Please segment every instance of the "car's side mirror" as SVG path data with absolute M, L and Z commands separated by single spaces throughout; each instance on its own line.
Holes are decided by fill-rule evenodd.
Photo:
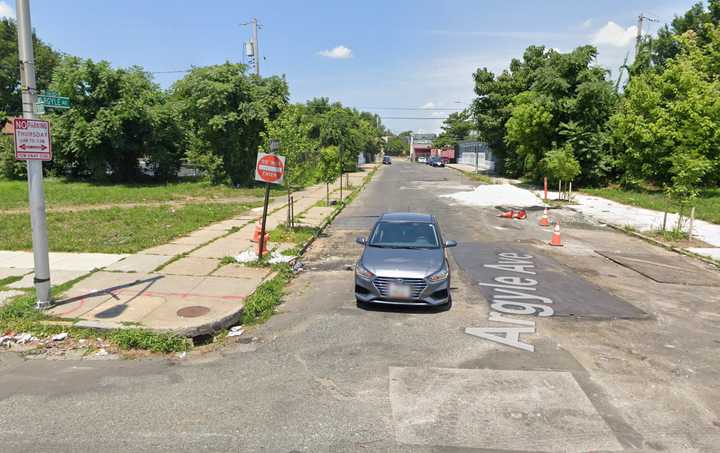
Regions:
M 453 240 L 448 240 L 445 242 L 445 246 L 446 248 L 455 247 L 457 246 L 457 242 Z
M 361 245 L 366 245 L 367 240 L 366 239 L 365 237 L 357 237 L 355 242 Z

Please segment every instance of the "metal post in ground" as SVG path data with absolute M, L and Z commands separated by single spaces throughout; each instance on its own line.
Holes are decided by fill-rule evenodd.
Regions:
M 343 158 L 342 160 L 343 154 L 343 146 L 341 143 L 339 146 L 340 173 L 340 201 L 342 204 L 343 196 L 343 187 L 342 183 L 343 171 Z
M 48 308 L 51 303 L 51 288 L 49 264 L 49 254 L 45 208 L 45 200 L 43 184 L 43 168 L 42 161 L 36 160 L 27 160 L 27 167 L 29 190 L 29 202 L 32 232 L 32 238 L 34 262 L 34 281 L 36 292 L 36 308 L 41 309 Z M 36 82 L 29 0 L 17 0 L 17 25 L 22 97 L 22 109 L 24 118 L 35 119 L 34 107 L 36 99 Z
M 695 206 L 691 207 L 689 226 L 688 235 L 688 239 L 691 240 L 692 238 L 694 225 L 695 211 Z
M 291 196 L 291 191 L 290 184 L 288 181 L 287 188 L 287 226 L 290 227 L 291 221 L 291 208 L 290 204 Z M 284 177 L 287 177 L 287 173 L 286 176 Z
M 260 238 L 258 243 L 259 247 L 258 254 L 258 260 L 259 262 L 262 258 L 265 245 L 265 241 L 266 223 L 269 200 L 270 188 L 270 183 L 266 183 L 266 188 L 265 192 L 263 212 L 261 226 Z

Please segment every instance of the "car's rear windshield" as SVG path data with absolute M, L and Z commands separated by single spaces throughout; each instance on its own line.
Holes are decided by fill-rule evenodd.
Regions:
M 399 248 L 439 248 L 439 241 L 435 226 L 431 223 L 423 222 L 379 222 L 374 229 L 368 245 L 374 247 Z

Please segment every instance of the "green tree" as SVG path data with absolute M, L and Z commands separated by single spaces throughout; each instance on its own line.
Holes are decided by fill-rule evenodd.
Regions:
M 166 131 L 173 118 L 158 110 L 165 100 L 159 88 L 141 68 L 113 69 L 107 61 L 95 62 L 74 57 L 65 57 L 57 67 L 50 88 L 70 98 L 72 107 L 67 112 L 49 115 L 53 124 L 54 146 L 54 159 L 52 165 L 56 172 L 64 174 L 68 172 L 74 177 L 88 176 L 96 180 L 109 178 L 118 181 L 132 181 L 139 177 L 139 158 L 152 158 L 151 146 L 161 154 L 170 152 L 176 157 L 160 159 L 164 161 L 178 159 L 179 147 L 174 141 L 178 136 Z M 166 135 L 171 135 L 173 143 L 165 144 Z
M 541 161 L 541 165 L 550 179 L 557 181 L 562 181 L 571 182 L 580 174 L 581 170 L 580 165 L 575 158 L 570 144 L 566 144 L 559 148 L 555 148 L 547 152 L 545 156 Z
M 474 127 L 473 123 L 470 119 L 470 113 L 467 111 L 463 111 L 459 112 L 452 112 L 444 121 L 441 127 L 442 131 L 433 142 L 433 146 L 437 148 L 448 147 L 455 147 L 459 141 L 465 140 L 470 134 Z
M 478 69 L 473 76 L 475 84 L 474 90 L 477 97 L 473 102 L 471 111 L 480 140 L 484 141 L 501 160 L 501 170 L 506 174 L 512 176 L 519 176 L 523 173 L 525 156 L 518 156 L 513 146 L 508 146 L 506 125 L 512 113 L 513 101 L 516 96 L 525 91 L 529 90 L 534 80 L 534 72 L 547 61 L 547 52 L 544 46 L 530 46 L 525 51 L 522 60 L 514 59 L 510 62 L 509 68 L 496 76 L 486 68 Z
M 397 136 L 392 136 L 388 138 L 388 141 L 385 147 L 385 154 L 392 156 L 399 156 L 404 155 L 408 153 L 409 147 L 408 143 L 402 138 Z
M 6 115 L 13 116 L 21 115 L 21 102 L 19 60 L 17 44 L 17 29 L 14 21 L 7 18 L 0 18 L 0 111 Z M 33 33 L 33 40 L 37 89 L 42 90 L 47 89 L 50 83 L 54 68 L 59 63 L 60 57 L 59 53 L 46 44 Z
M 195 68 L 182 79 L 175 83 L 171 90 L 171 98 L 176 104 L 182 120 L 189 133 L 188 158 L 203 168 L 211 181 L 215 183 L 231 182 L 236 185 L 245 185 L 253 182 L 253 171 L 258 150 L 262 142 L 261 134 L 268 123 L 278 117 L 288 100 L 288 87 L 285 80 L 278 77 L 260 78 L 246 74 L 246 65 L 226 63 L 219 65 Z
M 320 178 L 326 185 L 326 189 L 327 203 L 329 204 L 330 201 L 329 196 L 329 185 L 333 183 L 340 174 L 340 163 L 339 148 L 336 146 L 328 146 L 322 148 L 320 151 L 320 164 L 319 168 Z
M 624 182 L 633 184 L 646 180 L 661 186 L 688 185 L 687 180 L 679 176 L 686 165 L 703 171 L 692 171 L 693 176 L 700 174 L 703 184 L 716 184 L 720 179 L 720 87 L 717 75 L 720 65 L 720 28 L 712 25 L 708 32 L 708 41 L 705 45 L 692 31 L 679 38 L 682 49 L 677 56 L 667 61 L 665 70 L 661 72 L 651 71 L 634 77 L 628 84 L 620 110 L 610 119 L 614 138 L 620 150 L 618 158 L 621 166 L 625 169 Z
M 524 174 L 531 174 L 535 177 L 539 177 L 537 165 L 546 151 L 551 146 L 553 138 L 553 116 L 551 98 L 529 91 L 520 94 L 514 99 L 511 117 L 507 122 L 507 128 L 506 143 L 515 147 L 517 155 L 522 159 L 520 168 Z
M 287 179 L 289 183 L 295 186 L 300 186 L 317 182 L 319 175 L 318 167 L 320 158 L 317 151 L 319 147 L 319 140 L 311 138 L 311 132 L 313 127 L 312 118 L 308 108 L 300 103 L 286 106 L 281 114 L 273 121 L 268 122 L 266 130 L 263 134 L 263 145 L 267 150 L 269 138 L 279 140 L 280 144 L 280 154 L 286 156 Z
M 26 162 L 16 160 L 14 142 L 11 136 L 0 135 L 0 176 L 9 179 L 18 179 L 25 178 L 27 174 L 26 166 Z
M 701 46 L 710 41 L 711 25 L 720 25 L 720 0 L 710 0 L 707 9 L 703 2 L 696 2 L 683 16 L 675 16 L 671 23 L 660 28 L 657 34 L 657 38 L 648 42 L 651 52 L 651 59 L 658 68 L 663 69 L 669 60 L 679 55 L 682 50 L 682 45 L 676 38 L 690 31 L 694 32 Z
M 496 77 L 487 70 L 480 70 L 475 73 L 477 99 L 473 103 L 472 111 L 480 138 L 488 143 L 493 151 L 504 160 L 503 170 L 507 175 L 540 178 L 541 169 L 538 165 L 548 151 L 567 142 L 571 142 L 582 169 L 581 180 L 586 183 L 599 183 L 612 174 L 611 164 L 615 161 L 607 154 L 610 147 L 607 137 L 607 121 L 616 108 L 618 97 L 611 82 L 606 79 L 607 71 L 593 65 L 598 50 L 591 46 L 581 46 L 568 53 L 562 53 L 539 46 L 531 46 L 525 52 L 522 60 L 512 60 L 509 70 Z

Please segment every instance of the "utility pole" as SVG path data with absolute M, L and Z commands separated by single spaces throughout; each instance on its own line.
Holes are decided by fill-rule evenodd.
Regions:
M 36 308 L 41 309 L 48 308 L 51 303 L 51 292 L 47 227 L 45 211 L 45 200 L 43 184 L 43 165 L 41 160 L 26 160 L 29 190 L 29 203 L 31 220 L 34 263 L 34 281 L 36 292 Z M 17 0 L 16 4 L 17 14 L 18 48 L 19 52 L 22 98 L 23 118 L 37 119 L 34 111 L 37 93 L 29 0 Z
M 254 52 L 255 60 L 255 71 L 257 76 L 260 77 L 260 56 L 258 40 L 258 26 L 257 19 L 253 17 L 252 23 L 253 29 L 252 36 Z
M 252 35 L 249 43 L 245 44 L 246 55 L 254 65 L 255 69 L 255 73 L 259 78 L 260 74 L 260 56 L 258 38 L 258 29 L 263 27 L 259 25 L 257 19 L 253 17 L 252 21 L 239 24 L 243 26 L 248 25 L 252 25 Z
M 650 22 L 657 22 L 657 19 L 646 16 L 642 13 L 638 17 L 638 22 L 636 38 L 635 51 L 635 60 L 637 60 L 639 50 L 642 38 L 642 34 L 643 24 L 646 20 Z
M 414 158 L 414 135 L 411 131 L 410 136 L 410 144 L 409 142 L 410 148 L 410 160 L 412 163 L 415 159 Z

